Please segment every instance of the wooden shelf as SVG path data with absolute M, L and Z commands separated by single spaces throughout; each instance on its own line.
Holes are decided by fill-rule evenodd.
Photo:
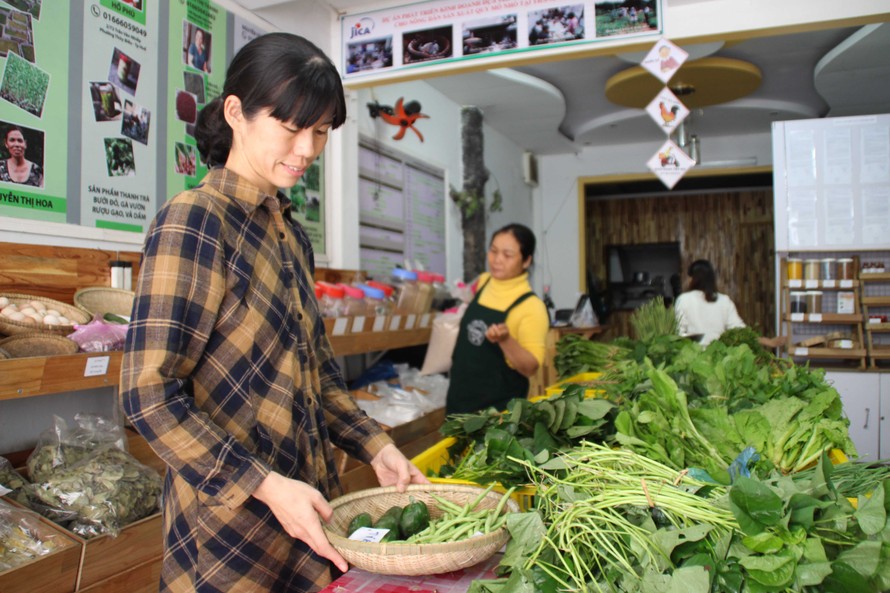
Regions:
M 350 355 L 427 344 L 430 338 L 431 327 L 405 330 L 354 333 L 336 336 L 330 335 L 330 339 L 335 355 L 340 356 Z
M 863 305 L 867 306 L 890 307 L 890 297 L 884 296 L 876 296 L 868 297 L 864 296 L 861 300 Z
M 872 359 L 890 359 L 890 345 L 877 345 L 872 347 L 871 355 Z
M 860 280 L 842 280 L 820 281 L 805 280 L 793 281 L 787 281 L 782 287 L 795 291 L 816 290 L 829 290 L 846 291 L 860 286 Z
M 866 355 L 866 349 L 862 348 L 847 349 L 831 348 L 815 348 L 795 347 L 791 346 L 788 350 L 788 355 L 797 358 L 816 358 L 839 359 L 863 359 Z M 807 354 L 797 354 L 797 350 L 806 350 Z
M 113 352 L 83 353 L 61 356 L 19 358 L 0 361 L 0 400 L 16 399 L 118 385 L 122 353 L 118 351 Z
M 859 280 L 864 283 L 867 282 L 877 281 L 882 282 L 890 281 L 890 273 L 886 272 L 882 273 L 866 273 L 860 274 Z
M 796 323 L 810 323 L 833 324 L 849 324 L 853 325 L 862 323 L 863 319 L 862 314 L 850 314 L 822 313 L 819 321 L 812 319 L 812 314 L 804 314 L 804 320 L 796 320 L 792 318 L 792 314 L 786 314 L 784 318 L 785 321 Z
M 890 323 L 866 323 L 865 326 L 866 331 L 873 332 L 890 332 Z

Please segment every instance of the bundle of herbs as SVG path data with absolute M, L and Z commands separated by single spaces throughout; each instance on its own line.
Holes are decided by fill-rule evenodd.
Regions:
M 529 480 L 525 468 L 517 460 L 533 464 L 546 462 L 556 452 L 570 447 L 583 439 L 601 441 L 614 432 L 612 425 L 615 407 L 613 403 L 601 398 L 584 398 L 585 386 L 571 384 L 561 393 L 550 398 L 533 402 L 525 399 L 514 399 L 508 405 L 506 411 L 500 412 L 492 408 L 478 413 L 450 415 L 439 431 L 445 436 L 456 438 L 455 444 L 449 449 L 450 462 L 440 468 L 439 476 L 472 481 L 483 484 L 494 481 L 507 485 L 525 484 Z
M 627 349 L 618 344 L 593 341 L 576 334 L 566 334 L 557 343 L 554 358 L 554 366 L 560 379 L 564 379 L 571 376 L 589 372 L 599 372 L 605 370 L 610 364 L 627 356 Z
M 856 507 L 838 493 L 832 479 L 834 469 L 823 455 L 807 481 L 775 473 L 762 480 L 742 477 L 729 488 L 713 487 L 636 454 L 587 444 L 538 468 L 529 467 L 538 489 L 539 504 L 534 511 L 510 516 L 506 522 L 512 537 L 497 572 L 503 578 L 473 582 L 469 593 L 555 593 L 559 591 L 595 591 L 615 593 L 649 593 L 657 591 L 682 591 L 686 593 L 823 593 L 875 593 L 890 590 L 889 499 L 884 496 L 890 480 L 876 486 L 870 497 L 859 497 Z

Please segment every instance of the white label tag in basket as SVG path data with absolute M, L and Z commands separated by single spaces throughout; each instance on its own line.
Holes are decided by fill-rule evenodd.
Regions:
M 369 543 L 377 543 L 381 541 L 390 530 L 385 528 L 381 529 L 366 527 L 362 527 L 355 530 L 347 539 Z
M 92 357 L 88 358 L 85 365 L 84 376 L 85 377 L 99 376 L 107 374 L 110 358 L 110 356 L 101 356 L 97 357 Z

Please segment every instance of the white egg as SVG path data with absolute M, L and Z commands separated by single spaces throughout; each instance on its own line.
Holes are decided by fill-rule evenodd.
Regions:
M 33 300 L 28 304 L 33 308 L 38 311 L 44 311 L 46 310 L 46 306 L 41 302 L 39 301 Z
M 62 315 L 61 315 L 59 316 L 58 317 L 60 326 L 61 325 L 71 325 L 71 321 L 66 317 Z
M 42 323 L 49 325 L 59 325 L 59 319 L 58 315 L 46 314 L 43 318 Z
M 42 323 L 42 318 L 35 314 L 36 315 L 26 315 L 21 321 L 25 323 L 30 325 L 34 325 Z
M 8 314 L 7 313 L 7 317 L 11 320 L 16 321 L 22 321 L 26 319 L 26 315 L 23 313 L 18 311 L 14 311 Z
M 62 314 L 58 311 L 54 309 L 47 309 L 45 312 L 46 315 L 54 315 L 58 317 Z
M 3 308 L 0 312 L 4 315 L 8 316 L 12 313 L 18 312 L 18 307 L 14 304 L 9 304 L 9 305 Z
M 4 308 L 10 304 L 9 298 L 5 297 L 0 297 L 0 308 Z
M 33 307 L 29 306 L 26 306 L 22 308 L 21 307 L 20 312 L 26 315 L 30 315 L 34 313 L 36 313 L 36 311 Z

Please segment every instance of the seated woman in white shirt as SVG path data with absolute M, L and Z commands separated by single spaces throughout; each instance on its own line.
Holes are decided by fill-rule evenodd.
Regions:
M 716 274 L 712 265 L 708 260 L 697 260 L 689 266 L 688 273 L 690 277 L 689 288 L 677 298 L 674 307 L 678 322 L 680 335 L 702 335 L 700 343 L 704 346 L 719 338 L 723 332 L 729 329 L 746 327 L 746 325 L 739 315 L 735 305 L 728 296 L 717 291 Z M 785 342 L 784 337 L 768 338 L 762 337 L 758 340 L 765 348 L 776 348 Z

